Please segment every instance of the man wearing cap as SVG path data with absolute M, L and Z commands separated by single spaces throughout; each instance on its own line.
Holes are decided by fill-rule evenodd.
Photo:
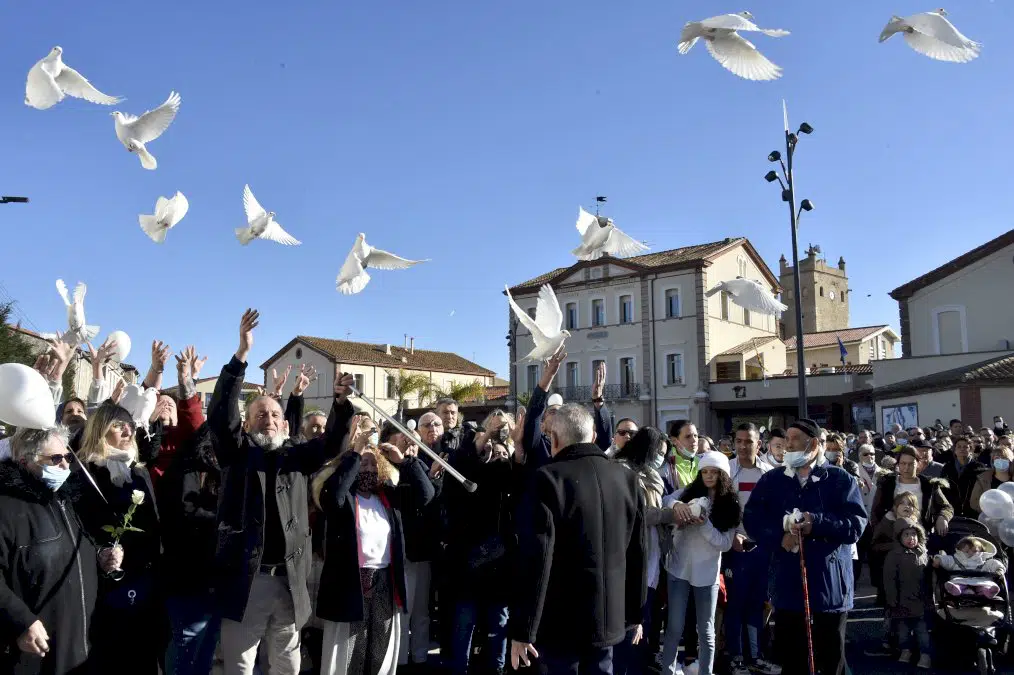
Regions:
M 776 610 L 776 644 L 782 660 L 784 675 L 808 673 L 808 647 L 799 640 L 805 633 L 805 609 L 802 585 L 801 556 L 805 556 L 809 593 L 809 608 L 813 621 L 813 644 L 816 668 L 823 675 L 840 675 L 845 669 L 844 645 L 847 613 L 853 607 L 854 583 L 851 548 L 859 539 L 867 524 L 866 509 L 856 480 L 842 469 L 826 464 L 818 466 L 820 428 L 812 421 L 804 418 L 793 423 L 786 432 L 785 469 L 766 472 L 758 481 L 746 506 L 744 524 L 748 535 L 764 547 L 774 551 L 771 564 L 771 601 Z M 799 510 L 796 519 L 785 517 Z

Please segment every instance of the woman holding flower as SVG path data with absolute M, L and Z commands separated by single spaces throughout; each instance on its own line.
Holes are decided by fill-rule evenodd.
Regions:
M 161 553 L 159 518 L 148 471 L 138 460 L 138 449 L 134 423 L 129 412 L 119 406 L 106 401 L 91 415 L 86 424 L 78 457 L 98 487 L 91 485 L 82 468 L 75 465 L 74 478 L 79 496 L 76 508 L 88 533 L 100 546 L 123 548 L 123 562 L 120 570 L 100 576 L 97 601 L 90 632 L 92 647 L 89 661 L 108 672 L 114 672 L 118 665 L 136 675 L 157 674 L 159 656 L 165 653 L 166 621 L 163 602 L 156 592 L 154 581 Z

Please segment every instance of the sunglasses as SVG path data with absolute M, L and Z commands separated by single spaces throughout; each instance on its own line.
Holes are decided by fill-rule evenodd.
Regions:
M 627 429 L 622 430 L 617 430 L 616 435 L 627 437 L 631 437 L 637 432 Z
M 75 455 L 71 452 L 63 454 L 58 454 L 43 456 L 39 456 L 39 463 L 41 464 L 47 461 L 53 466 L 58 466 L 61 462 L 65 461 L 69 464 L 75 459 Z

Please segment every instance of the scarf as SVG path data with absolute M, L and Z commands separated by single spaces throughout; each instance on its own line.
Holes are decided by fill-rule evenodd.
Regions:
M 106 445 L 104 457 L 95 458 L 91 461 L 98 466 L 103 466 L 107 468 L 112 482 L 116 487 L 121 487 L 126 483 L 131 482 L 131 469 L 137 460 L 137 449 L 122 450 Z

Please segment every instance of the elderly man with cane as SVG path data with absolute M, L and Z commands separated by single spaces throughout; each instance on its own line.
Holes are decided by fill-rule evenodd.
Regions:
M 769 471 L 760 478 L 745 509 L 744 525 L 749 536 L 773 551 L 771 599 L 776 611 L 776 644 L 783 666 L 783 675 L 801 675 L 805 673 L 840 675 L 845 669 L 844 645 L 847 613 L 853 607 L 854 587 L 851 546 L 858 541 L 867 523 L 865 506 L 856 480 L 842 469 L 828 464 L 817 466 L 820 430 L 812 420 L 799 419 L 787 430 L 784 469 Z M 806 644 L 800 649 L 799 638 L 806 635 Z

